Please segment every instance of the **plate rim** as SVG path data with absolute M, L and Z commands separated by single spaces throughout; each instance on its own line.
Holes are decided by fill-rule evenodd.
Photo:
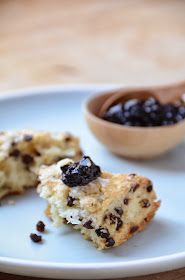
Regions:
M 81 83 L 83 84 L 55 84 L 43 85 L 31 87 L 24 87 L 16 89 L 12 89 L 3 91 L 0 92 L 0 102 L 4 100 L 6 100 L 14 98 L 19 98 L 26 97 L 31 95 L 32 96 L 43 94 L 49 94 L 54 91 L 56 93 L 66 94 L 65 93 L 64 91 L 73 91 L 71 90 L 77 91 L 81 90 L 83 91 L 87 90 L 88 91 L 94 90 L 97 91 L 101 91 L 115 89 L 125 86 L 123 84 L 105 83 L 97 84 L 93 84 L 89 83 L 85 84 Z
M 133 268 L 141 272 L 143 269 L 148 271 L 152 271 L 155 269 L 157 269 L 156 273 L 164 271 L 171 270 L 178 268 L 184 267 L 185 263 L 185 251 L 180 252 L 162 256 L 126 261 L 119 261 L 103 263 L 94 262 L 90 263 L 68 263 L 43 261 L 27 260 L 22 259 L 18 258 L 8 257 L 4 257 L 0 256 L 0 266 L 1 270 L 9 266 L 28 269 L 29 268 L 43 269 L 47 271 L 51 269 L 55 269 L 57 271 L 65 271 L 69 272 L 72 269 L 79 270 L 92 270 L 96 269 L 98 272 L 105 268 L 107 271 L 115 271 L 115 278 L 117 269 L 124 272 L 125 269 L 129 270 Z M 13 90 L 3 91 L 0 94 L 0 102 L 17 98 L 25 98 L 31 96 L 35 96 L 43 94 L 49 94 L 49 95 L 53 92 L 62 94 L 69 93 L 69 91 L 88 91 L 101 92 L 105 90 L 109 90 L 125 86 L 122 84 L 110 84 L 106 83 L 106 84 L 64 84 L 51 85 L 31 87 L 26 87 L 18 89 Z
M 0 255 L 0 265 L 3 261 L 5 265 L 10 263 L 10 262 L 14 265 L 23 266 L 21 265 L 27 266 L 31 264 L 31 266 L 38 267 L 47 268 L 51 267 L 57 269 L 69 269 L 69 270 L 73 268 L 78 269 L 87 268 L 91 269 L 95 269 L 110 268 L 110 265 L 112 269 L 120 268 L 124 268 L 129 266 L 146 265 L 151 265 L 155 264 L 160 263 L 160 265 L 165 264 L 167 260 L 171 262 L 171 264 L 174 264 L 174 261 L 178 262 L 180 260 L 185 261 L 185 252 L 179 252 L 181 253 L 176 253 L 168 255 L 143 259 L 127 261 L 119 261 L 115 262 L 99 263 L 96 262 L 92 263 L 70 263 L 54 262 L 44 261 L 26 260 L 17 258 L 7 257 L 1 257 Z

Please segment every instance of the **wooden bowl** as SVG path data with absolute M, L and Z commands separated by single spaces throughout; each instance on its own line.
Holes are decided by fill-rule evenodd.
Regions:
M 131 127 L 117 124 L 106 121 L 100 118 L 100 114 L 102 107 L 109 98 L 115 101 L 114 95 L 118 94 L 119 97 L 121 92 L 127 96 L 129 92 L 135 92 L 134 89 L 121 89 L 117 91 L 108 92 L 98 95 L 91 97 L 86 101 L 84 109 L 85 118 L 90 129 L 97 139 L 104 145 L 112 152 L 121 156 L 129 158 L 138 159 L 150 159 L 161 155 L 165 153 L 173 148 L 180 143 L 185 135 L 185 120 L 173 125 L 156 127 Z M 159 90 L 157 90 L 155 95 L 155 91 L 150 91 L 149 95 L 153 95 L 160 99 Z M 139 92 L 143 91 L 146 96 L 146 88 L 141 88 Z M 164 93 L 162 95 L 162 102 L 165 103 Z M 169 102 L 169 96 L 165 99 Z M 161 93 L 163 93 L 162 88 L 157 88 L 161 90 Z M 173 95 L 171 95 L 171 100 L 173 99 Z

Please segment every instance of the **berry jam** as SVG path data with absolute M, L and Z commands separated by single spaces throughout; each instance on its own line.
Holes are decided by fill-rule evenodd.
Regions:
M 149 127 L 162 126 L 171 125 L 176 123 L 184 119 L 185 119 L 185 106 L 181 104 L 164 104 L 166 105 L 160 104 L 154 97 L 150 97 L 146 100 L 130 99 L 124 103 L 120 103 L 109 108 L 104 114 L 103 119 L 111 122 L 123 125 L 130 126 Z
M 84 157 L 78 162 L 76 162 L 70 165 L 66 165 L 62 167 L 61 166 L 62 174 L 62 179 L 63 183 L 70 187 L 81 186 L 82 186 L 86 185 L 94 180 L 98 177 L 100 176 L 101 172 L 100 167 L 94 164 L 90 157 L 86 156 L 82 156 Z

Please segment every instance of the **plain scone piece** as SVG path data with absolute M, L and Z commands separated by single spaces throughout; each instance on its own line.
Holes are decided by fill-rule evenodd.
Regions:
M 39 177 L 40 182 L 38 189 L 40 196 L 48 201 L 48 206 L 46 213 L 53 221 L 55 226 L 59 226 L 64 223 L 72 224 L 75 229 L 80 230 L 85 239 L 91 240 L 99 250 L 117 246 L 123 243 L 131 237 L 137 232 L 142 231 L 152 218 L 160 205 L 160 202 L 156 201 L 156 196 L 151 181 L 144 177 L 134 174 L 113 174 L 106 172 L 101 172 L 100 176 L 91 182 L 84 186 L 69 187 L 61 181 L 62 175 L 61 167 L 74 163 L 70 159 L 66 159 L 58 162 L 58 163 L 48 167 L 44 166 L 40 168 Z
M 82 154 L 79 144 L 79 139 L 68 133 L 51 133 L 43 131 L 21 130 L 22 131 L 0 132 L 0 198 L 4 197 L 5 195 L 12 194 L 22 193 L 25 188 L 36 187 L 38 183 L 37 178 L 39 169 L 42 164 L 49 165 L 54 163 L 63 158 L 68 157 L 77 160 L 81 158 Z

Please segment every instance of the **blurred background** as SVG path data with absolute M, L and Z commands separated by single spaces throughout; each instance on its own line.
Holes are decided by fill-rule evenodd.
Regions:
M 0 91 L 4 90 L 22 87 L 60 83 L 122 83 L 127 85 L 160 84 L 174 82 L 185 79 L 185 0 L 167 0 L 163 1 L 157 0 L 68 0 L 0 0 Z

